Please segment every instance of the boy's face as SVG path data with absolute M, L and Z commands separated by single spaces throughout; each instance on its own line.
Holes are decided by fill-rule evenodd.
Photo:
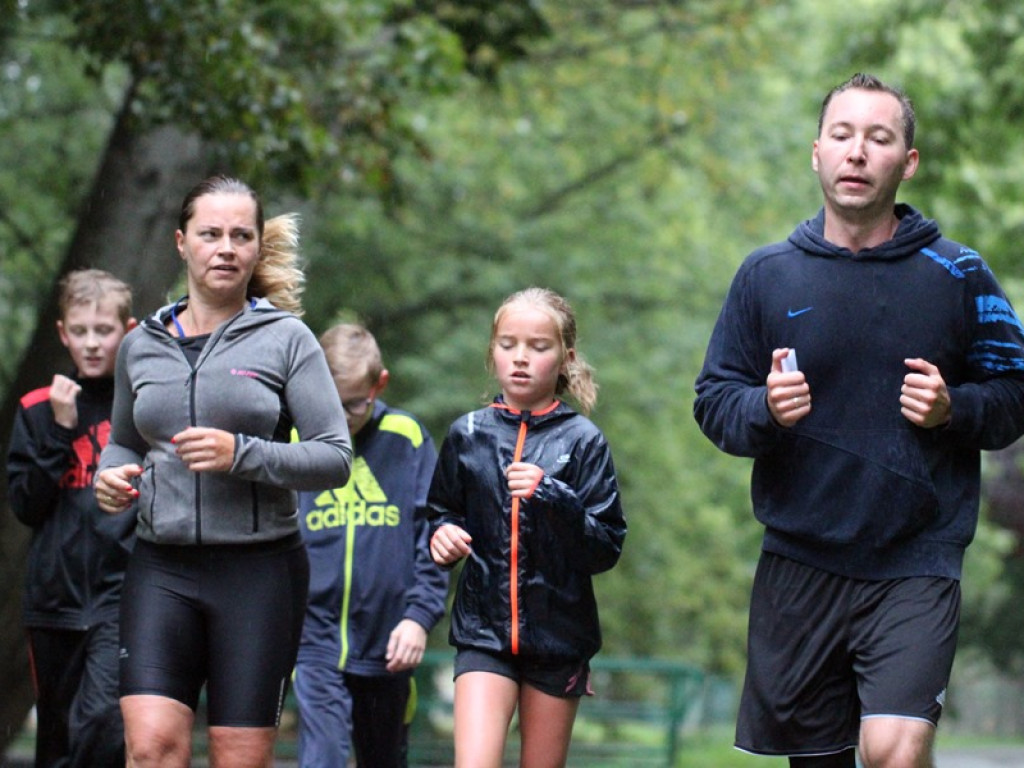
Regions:
M 62 320 L 56 323 L 61 341 L 68 350 L 81 378 L 99 378 L 113 375 L 118 347 L 126 332 L 136 324 L 133 318 L 126 324 L 120 320 L 114 300 L 102 300 L 96 303 L 72 305 Z
M 349 377 L 339 373 L 333 376 L 336 387 L 343 406 L 350 434 L 354 436 L 369 422 L 373 414 L 373 403 L 387 385 L 388 373 L 385 369 L 376 382 L 366 376 Z

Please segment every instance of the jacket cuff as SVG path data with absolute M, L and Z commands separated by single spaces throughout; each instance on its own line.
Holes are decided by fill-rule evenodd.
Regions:
M 428 634 L 437 622 L 432 620 L 430 614 L 417 606 L 408 606 L 402 618 L 414 621 L 419 624 Z

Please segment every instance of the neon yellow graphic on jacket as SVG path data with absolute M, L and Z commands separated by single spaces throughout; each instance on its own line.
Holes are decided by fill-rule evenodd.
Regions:
M 349 482 L 341 488 L 323 492 L 316 497 L 314 508 L 306 513 L 306 527 L 312 533 L 331 528 L 345 526 L 344 582 L 339 633 L 341 652 L 338 664 L 339 668 L 344 668 L 349 650 L 348 633 L 348 623 L 353 577 L 353 562 L 357 530 L 364 526 L 377 527 L 381 526 L 396 527 L 400 521 L 400 509 L 395 505 L 389 504 L 386 495 L 363 457 L 356 457 L 353 462 Z
M 420 426 L 415 420 L 408 416 L 401 414 L 387 414 L 382 419 L 379 426 L 380 431 L 386 431 L 401 435 L 407 438 L 412 444 L 414 448 L 419 448 L 423 441 L 423 432 Z

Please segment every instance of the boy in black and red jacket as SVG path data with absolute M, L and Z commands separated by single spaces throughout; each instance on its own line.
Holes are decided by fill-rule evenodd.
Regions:
M 7 466 L 9 503 L 17 518 L 32 529 L 23 605 L 36 697 L 36 768 L 71 765 L 95 768 L 125 765 L 123 728 L 118 700 L 118 604 L 124 570 L 134 539 L 136 513 L 134 507 L 114 516 L 103 513 L 96 504 L 92 479 L 109 433 L 115 360 L 122 337 L 137 323 L 131 316 L 131 290 L 126 284 L 102 270 L 88 269 L 71 272 L 62 280 L 57 331 L 76 368 L 72 375 L 55 374 L 51 384 L 22 396 L 11 436 Z

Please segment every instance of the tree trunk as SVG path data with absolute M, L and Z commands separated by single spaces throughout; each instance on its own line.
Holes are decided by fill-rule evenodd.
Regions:
M 117 119 L 92 188 L 80 212 L 76 229 L 59 274 L 81 267 L 95 267 L 108 270 L 133 286 L 135 315 L 140 319 L 162 303 L 179 273 L 180 265 L 173 238 L 179 205 L 184 193 L 205 175 L 207 164 L 201 140 L 174 127 L 162 127 L 141 135 L 134 129 L 127 109 Z M 25 639 L 21 619 L 21 596 L 29 531 L 8 512 L 5 470 L 0 515 L 0 730 L 0 756 L 18 733 L 33 702 Z M 46 303 L 39 309 L 35 333 L 22 359 L 15 382 L 5 396 L 0 417 L 0 432 L 6 449 L 19 397 L 32 389 L 48 384 L 55 372 L 68 370 L 71 362 L 57 335 L 55 325 L 58 315 L 56 280 Z

